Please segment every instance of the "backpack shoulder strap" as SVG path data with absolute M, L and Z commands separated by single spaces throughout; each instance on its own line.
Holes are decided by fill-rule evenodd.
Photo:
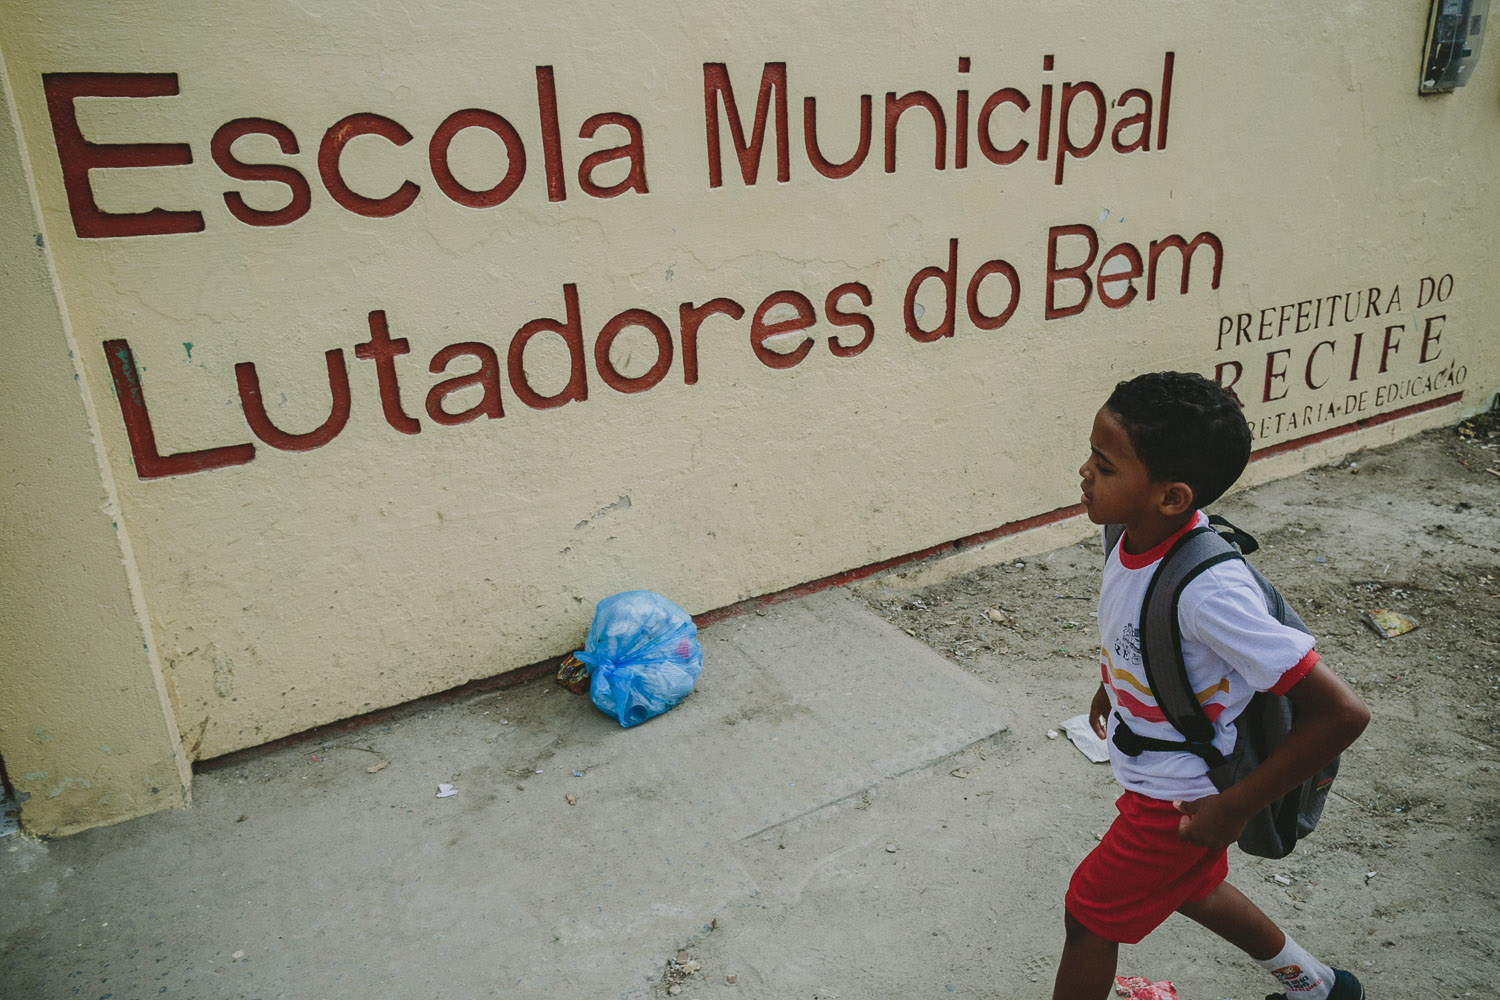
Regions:
M 1147 682 L 1168 721 L 1191 743 L 1212 743 L 1213 727 L 1191 687 L 1181 649 L 1181 630 L 1178 613 L 1181 594 L 1189 583 L 1205 570 L 1224 561 L 1242 558 L 1238 550 L 1210 527 L 1197 527 L 1179 539 L 1162 559 L 1149 584 L 1143 602 L 1140 620 L 1142 662 Z
M 1124 524 L 1113 523 L 1104 526 L 1104 553 L 1106 562 L 1124 534 Z
M 1209 524 L 1215 528 L 1221 536 L 1231 543 L 1244 555 L 1250 555 L 1258 550 L 1259 544 L 1255 538 L 1247 532 L 1239 528 L 1221 516 L 1216 514 L 1207 515 Z
M 1307 633 L 1311 632 L 1296 612 L 1287 603 L 1276 587 L 1247 559 L 1246 566 L 1264 596 L 1268 612 L 1276 620 L 1288 626 Z M 1219 535 L 1247 556 L 1257 551 L 1260 545 L 1253 536 L 1218 515 L 1208 515 L 1209 523 L 1217 530 Z

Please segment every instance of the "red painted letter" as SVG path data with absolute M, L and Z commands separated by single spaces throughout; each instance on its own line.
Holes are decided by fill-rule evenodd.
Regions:
M 443 371 L 454 358 L 464 355 L 471 355 L 479 360 L 480 367 L 472 374 L 447 379 L 430 388 L 425 404 L 428 415 L 439 425 L 452 426 L 473 420 L 482 414 L 494 420 L 504 416 L 501 393 L 498 355 L 491 347 L 481 342 L 467 342 L 447 345 L 430 360 L 429 371 L 435 374 Z M 481 387 L 483 395 L 479 402 L 472 407 L 459 413 L 451 414 L 442 409 L 441 402 L 448 395 L 472 386 Z
M 735 102 L 726 67 L 720 63 L 704 63 L 704 103 L 710 187 L 722 187 L 723 181 L 716 94 L 721 96 L 745 185 L 752 186 L 756 183 L 771 104 L 775 99 L 775 124 L 777 152 L 777 181 L 788 182 L 790 175 L 787 99 L 787 72 L 785 63 L 766 63 L 763 70 L 753 128 L 748 142 Z
M 265 408 L 258 376 L 254 363 L 242 362 L 235 365 L 235 372 L 243 409 L 248 423 L 259 439 L 275 448 L 288 451 L 308 451 L 326 444 L 339 434 L 347 423 L 351 408 L 351 398 L 347 372 L 342 349 L 330 349 L 325 355 L 332 402 L 329 417 L 321 426 L 312 431 L 298 434 L 288 433 L 274 426 Z
M 391 195 L 378 199 L 367 198 L 356 193 L 349 188 L 340 174 L 339 163 L 342 151 L 349 141 L 360 135 L 371 134 L 380 136 L 398 146 L 405 145 L 413 137 L 402 125 L 386 117 L 368 113 L 358 113 L 345 117 L 328 129 L 320 145 L 318 164 L 323 183 L 335 201 L 348 210 L 362 216 L 380 218 L 393 216 L 409 207 L 418 195 L 420 187 L 408 179 Z
M 617 113 L 604 113 L 589 117 L 580 129 L 579 138 L 592 138 L 600 128 L 610 125 L 620 126 L 626 130 L 630 140 L 625 146 L 591 152 L 579 163 L 579 186 L 589 195 L 596 198 L 616 197 L 632 189 L 643 194 L 648 193 L 645 170 L 643 133 L 639 122 L 631 116 Z M 593 172 L 602 165 L 620 159 L 626 159 L 631 164 L 624 179 L 613 185 L 600 185 L 592 179 Z
M 448 116 L 435 131 L 429 143 L 429 163 L 436 182 L 445 195 L 458 204 L 473 208 L 486 208 L 501 204 L 511 196 L 522 181 L 526 168 L 526 157 L 521 137 L 505 118 L 490 111 L 479 109 L 465 109 Z M 498 136 L 506 148 L 507 170 L 500 182 L 491 189 L 476 191 L 461 184 L 453 174 L 447 162 L 449 146 L 458 132 L 471 127 L 485 128 Z
M 801 362 L 811 349 L 814 342 L 810 336 L 789 352 L 776 351 L 765 345 L 765 341 L 778 334 L 803 331 L 814 325 L 816 318 L 811 302 L 800 292 L 785 290 L 772 293 L 758 307 L 752 319 L 751 344 L 756 357 L 765 365 L 774 369 L 787 369 Z M 765 323 L 765 316 L 775 307 L 783 304 L 793 306 L 796 316 L 771 323 Z
M 836 357 L 845 358 L 853 357 L 863 352 L 872 343 L 875 331 L 873 322 L 867 314 L 842 312 L 836 306 L 844 296 L 853 294 L 864 306 L 870 306 L 873 301 L 872 292 L 865 284 L 857 282 L 848 282 L 840 285 L 831 290 L 825 300 L 825 316 L 833 326 L 856 326 L 864 331 L 863 339 L 854 344 L 846 346 L 839 343 L 836 337 L 830 336 L 828 340 L 829 349 Z
M 966 303 L 970 320 L 978 329 L 989 331 L 1001 328 L 1011 317 L 1018 305 L 1020 293 L 1019 277 L 1014 267 L 1006 260 L 990 260 L 976 270 L 968 285 Z M 979 304 L 979 291 L 984 279 L 993 274 L 1002 274 L 1010 285 L 1010 297 L 1006 306 L 999 314 L 992 316 L 982 313 Z
M 954 337 L 956 304 L 957 239 L 950 239 L 947 270 L 937 266 L 931 266 L 920 269 L 909 282 L 904 305 L 904 315 L 906 330 L 913 339 L 925 343 L 932 342 L 944 337 Z M 916 298 L 920 287 L 926 280 L 937 278 L 945 289 L 945 315 L 933 331 L 924 331 L 919 325 L 916 310 Z
M 1028 140 L 1020 140 L 1007 150 L 1000 150 L 994 146 L 991 133 L 990 119 L 995 109 L 1002 103 L 1014 104 L 1023 114 L 1030 108 L 1030 101 L 1024 94 L 1013 88 L 1005 88 L 990 95 L 981 109 L 977 124 L 977 136 L 981 151 L 988 160 L 1000 165 L 1006 165 L 1019 159 L 1030 145 Z
M 940 104 L 932 95 L 922 91 L 916 91 L 897 98 L 894 92 L 887 92 L 885 103 L 885 171 L 892 174 L 896 168 L 896 134 L 897 122 L 903 113 L 913 107 L 921 107 L 928 111 L 934 121 L 935 137 L 935 169 L 943 170 L 945 166 L 946 136 L 946 121 Z
M 289 224 L 307 214 L 311 204 L 310 184 L 298 170 L 284 164 L 246 164 L 233 156 L 232 147 L 237 139 L 249 134 L 265 134 L 275 138 L 283 154 L 297 154 L 299 150 L 294 134 L 283 123 L 261 118 L 241 118 L 228 122 L 217 130 L 211 142 L 211 151 L 214 161 L 225 174 L 237 180 L 250 181 L 271 181 L 286 185 L 291 190 L 291 200 L 282 209 L 260 210 L 249 207 L 238 192 L 225 192 L 223 196 L 227 207 L 237 220 L 252 226 L 277 226 Z
M 857 148 L 853 156 L 842 164 L 834 164 L 823 157 L 816 138 L 816 99 L 810 96 L 804 99 L 804 144 L 809 161 L 817 172 L 826 177 L 837 179 L 849 176 L 862 165 L 868 154 L 872 136 L 872 95 L 865 94 L 860 96 L 860 136 Z
M 103 345 L 131 448 L 137 475 L 143 480 L 196 472 L 248 463 L 255 457 L 254 445 L 249 443 L 164 455 L 159 454 L 137 369 L 127 340 L 106 340 Z
M 1189 289 L 1190 265 L 1192 254 L 1201 246 L 1209 246 L 1214 254 L 1214 259 L 1211 288 L 1217 289 L 1220 284 L 1223 262 L 1223 244 L 1217 236 L 1208 232 L 1202 232 L 1189 243 L 1176 234 L 1152 242 L 1148 252 L 1147 299 L 1154 300 L 1158 258 L 1163 250 L 1170 248 L 1180 252 L 1183 260 L 1180 293 L 1185 295 Z
M 193 162 L 188 144 L 162 143 L 98 144 L 87 141 L 80 131 L 74 102 L 80 97 L 118 97 L 139 98 L 178 95 L 177 74 L 131 73 L 43 73 L 43 84 L 74 229 L 79 238 L 106 238 L 198 232 L 205 230 L 202 214 L 196 211 L 170 211 L 158 208 L 142 213 L 107 213 L 98 206 L 87 176 L 91 169 L 185 165 Z
M 1096 232 L 1086 224 L 1068 225 L 1049 228 L 1047 262 L 1047 281 L 1045 319 L 1049 320 L 1078 314 L 1083 311 L 1092 294 L 1092 283 L 1087 273 L 1098 252 L 1098 242 Z M 1088 254 L 1084 262 L 1072 268 L 1060 268 L 1057 264 L 1057 243 L 1062 236 L 1082 236 L 1087 239 L 1089 247 Z M 1079 302 L 1071 306 L 1059 307 L 1055 305 L 1055 285 L 1057 280 L 1077 279 L 1083 286 L 1083 293 Z
M 626 309 L 606 323 L 595 343 L 594 352 L 596 367 L 601 377 L 610 387 L 621 393 L 639 393 L 654 387 L 666 376 L 672 360 L 673 348 L 670 333 L 665 323 L 653 313 L 642 309 Z M 658 353 L 658 359 L 645 374 L 638 377 L 626 377 L 614 367 L 610 354 L 611 348 L 617 336 L 626 328 L 631 326 L 640 327 L 649 332 L 655 340 Z
M 685 384 L 692 385 L 698 381 L 698 358 L 697 345 L 699 329 L 706 318 L 713 315 L 725 315 L 734 321 L 742 318 L 745 309 L 739 303 L 726 297 L 717 297 L 698 307 L 687 301 L 679 305 L 679 323 L 683 354 Z
M 394 364 L 394 357 L 410 353 L 409 342 L 404 338 L 390 339 L 385 311 L 377 310 L 369 313 L 368 319 L 371 335 L 370 341 L 355 345 L 356 358 L 375 361 L 379 388 L 384 413 L 389 424 L 400 432 L 413 435 L 420 432 L 420 422 L 404 413 L 401 405 L 398 378 Z
M 566 322 L 545 318 L 535 319 L 523 325 L 512 339 L 508 349 L 507 367 L 513 391 L 524 404 L 534 409 L 547 409 L 559 407 L 571 401 L 583 401 L 587 399 L 585 357 L 577 286 L 568 282 L 564 287 Z M 569 351 L 570 365 L 569 380 L 562 390 L 551 396 L 544 396 L 536 392 L 530 385 L 523 362 L 525 347 L 532 338 L 541 332 L 555 332 L 562 337 Z

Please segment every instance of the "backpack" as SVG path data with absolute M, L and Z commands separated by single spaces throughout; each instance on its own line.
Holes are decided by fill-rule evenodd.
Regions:
M 1132 758 L 1147 750 L 1189 751 L 1201 757 L 1209 767 L 1208 777 L 1221 792 L 1244 777 L 1281 744 L 1292 724 L 1292 709 L 1286 696 L 1258 691 L 1235 722 L 1237 743 L 1227 759 L 1212 745 L 1213 727 L 1191 688 L 1182 655 L 1180 626 L 1177 611 L 1180 595 L 1188 583 L 1210 567 L 1234 558 L 1243 561 L 1264 594 L 1269 614 L 1280 622 L 1310 635 L 1310 631 L 1277 590 L 1244 556 L 1259 548 L 1255 539 L 1217 515 L 1209 516 L 1210 526 L 1199 526 L 1183 535 L 1162 558 L 1146 591 L 1140 618 L 1140 639 L 1143 667 L 1152 693 L 1169 722 L 1186 738 L 1181 742 L 1139 736 L 1116 714 L 1115 746 Z M 1237 843 L 1246 854 L 1275 859 L 1287 856 L 1298 840 L 1312 832 L 1320 817 L 1340 762 L 1337 756 L 1314 775 L 1251 817 Z M 1106 560 L 1124 532 L 1121 524 L 1105 527 Z

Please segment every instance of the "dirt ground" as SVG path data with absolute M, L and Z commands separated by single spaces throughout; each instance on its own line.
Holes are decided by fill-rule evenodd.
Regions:
M 1500 852 L 1500 774 L 1500 422 L 1493 413 L 1226 498 L 1216 509 L 1263 543 L 1253 560 L 1281 589 L 1317 635 L 1323 656 L 1365 699 L 1374 716 L 1363 738 L 1347 753 L 1323 824 L 1291 857 L 1275 863 L 1232 853 L 1232 877 L 1310 948 L 1361 974 L 1374 996 L 1500 997 Z M 1036 753 L 1035 731 L 1084 711 L 1098 678 L 1094 609 L 1102 555 L 1096 541 L 969 573 L 906 595 L 884 580 L 858 590 L 879 614 L 972 673 L 1018 694 L 1014 740 L 1000 740 L 989 753 L 1019 781 L 1065 801 L 1088 793 L 1113 799 L 1105 764 L 1083 785 L 1060 782 L 1051 755 Z M 1362 619 L 1377 608 L 1395 611 L 1420 623 L 1406 634 L 1384 639 Z M 1188 924 L 1169 933 L 1219 963 L 1246 964 Z M 1126 950 L 1121 971 L 1192 980 L 1159 948 L 1146 968 Z M 1051 960 L 1026 975 L 1028 995 L 1051 981 Z M 1228 988 L 1200 987 L 1183 995 L 1225 997 Z
M 427 701 L 200 768 L 192 807 L 50 842 L 12 836 L 0 855 L 0 997 L 230 998 L 613 996 L 626 1000 L 901 1000 L 1048 997 L 1062 939 L 1063 895 L 1070 873 L 1113 818 L 1117 785 L 1055 730 L 1086 708 L 1099 679 L 1095 606 L 1102 553 L 1094 540 L 941 580 L 927 566 L 758 609 L 705 628 L 705 673 L 691 698 L 657 723 L 624 731 L 550 681 Z M 1347 754 L 1320 827 L 1289 858 L 1270 862 L 1231 851 L 1231 879 L 1309 950 L 1359 974 L 1373 999 L 1500 997 L 1500 717 L 1500 422 L 1490 418 L 1438 430 L 1233 495 L 1215 508 L 1262 541 L 1254 559 L 1314 628 L 1324 657 L 1370 704 L 1373 723 Z M 1120 973 L 1174 982 L 1181 1000 L 1260 1000 L 1274 985 L 1262 969 L 1176 916 L 1140 944 L 1121 950 Z M 1362 616 L 1383 607 L 1418 621 L 1415 630 L 1381 639 Z M 982 701 L 985 724 L 946 741 L 929 739 Z M 434 799 L 435 782 L 453 782 L 457 796 Z

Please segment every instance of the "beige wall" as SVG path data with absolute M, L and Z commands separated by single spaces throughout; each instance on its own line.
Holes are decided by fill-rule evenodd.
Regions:
M 0 461 L 4 484 L 0 521 L 0 632 L 0 748 L 28 830 L 62 833 L 187 803 L 190 774 L 153 650 L 127 575 L 134 565 L 121 557 L 128 548 L 104 460 L 91 436 L 92 401 L 76 390 L 75 342 L 67 333 L 21 161 L 8 95 L 0 93 L 0 270 L 5 306 L 0 324 L 0 418 L 5 429 Z
M 31 465 L 77 455 L 83 464 L 61 491 L 92 511 L 113 495 L 124 544 L 106 539 L 121 624 L 94 623 L 98 601 L 68 596 L 53 613 L 133 652 L 91 650 L 86 668 L 34 616 L 7 625 L 37 651 L 25 667 L 6 663 L 6 687 L 23 691 L 0 733 L 11 776 L 32 721 L 46 710 L 9 676 L 49 679 L 45 697 L 87 707 L 97 688 L 86 671 L 134 664 L 128 689 L 158 705 L 159 664 L 174 707 L 152 738 L 200 759 L 493 674 L 576 647 L 596 601 L 620 589 L 651 588 L 697 613 L 1037 517 L 1066 517 L 1089 416 L 1116 380 L 1172 366 L 1234 377 L 1267 457 L 1253 479 L 1449 420 L 1484 407 L 1500 383 L 1500 308 L 1490 294 L 1500 204 L 1500 59 L 1452 96 L 1418 97 L 1425 3 L 1371 5 L 1358 13 L 1306 5 L 1153 4 L 1147 11 L 1092 3 L 445 6 L 440 11 L 347 4 L 75 4 L 39 15 L 32 4 L 0 0 L 1 43 L 30 178 L 6 167 L 6 194 L 28 209 L 33 189 L 45 253 L 33 242 L 17 286 L 37 291 L 39 322 L 6 347 L 30 389 Z M 758 87 L 785 66 L 785 87 L 770 91 L 763 154 L 751 184 L 715 82 L 730 87 L 749 140 Z M 805 98 L 814 98 L 820 154 L 837 163 L 860 147 L 860 95 L 872 110 L 868 157 L 847 176 L 817 168 L 804 140 Z M 1042 544 L 1081 527 L 1074 521 L 1003 545 Z M 6 536 L 19 552 L 63 527 Z M 783 169 L 774 111 L 787 105 Z M 77 346 L 74 366 L 59 366 L 61 344 Z

